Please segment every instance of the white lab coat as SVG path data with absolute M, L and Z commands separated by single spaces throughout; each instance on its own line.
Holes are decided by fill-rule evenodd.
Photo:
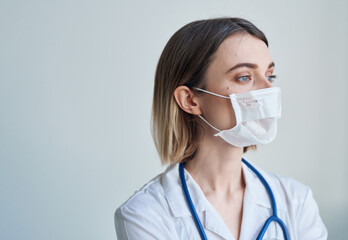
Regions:
M 138 191 L 120 207 L 116 210 L 115 217 L 116 232 L 119 240 L 145 240 L 149 239 L 172 240 L 197 240 L 201 239 L 185 199 L 179 176 L 178 163 L 168 167 L 166 171 L 153 179 Z M 260 172 L 269 184 L 275 197 L 278 211 L 278 216 L 286 224 L 291 240 L 316 240 L 327 239 L 327 231 L 320 217 L 318 207 L 314 199 L 310 188 L 293 179 L 279 176 L 262 171 L 253 164 Z M 246 184 L 246 188 L 243 203 L 243 215 L 240 236 L 240 240 L 250 240 L 255 239 L 266 220 L 272 213 L 271 203 L 265 188 L 257 176 L 243 163 L 243 174 Z M 185 169 L 185 175 L 189 191 L 196 210 L 209 240 L 235 239 L 215 209 L 205 197 L 201 189 L 189 173 Z M 272 221 L 263 239 L 283 239 L 283 234 L 280 226 Z

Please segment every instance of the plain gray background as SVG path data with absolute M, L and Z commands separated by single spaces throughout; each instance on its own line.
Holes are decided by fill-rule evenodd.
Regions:
M 347 227 L 348 199 L 347 175 L 348 111 L 348 81 L 347 76 L 348 58 L 348 1 L 301 0 L 283 1 L 270 0 L 238 1 L 179 0 L 173 1 L 148 0 L 144 1 L 73 0 L 39 1 L 0 0 L 0 227 L 1 239 L 52 239 L 116 239 L 113 216 L 116 208 L 130 197 L 132 193 L 165 169 L 160 164 L 150 133 L 150 116 L 154 73 L 159 56 L 170 36 L 182 26 L 194 20 L 214 17 L 231 16 L 247 18 L 264 31 L 270 42 L 270 50 L 276 64 L 277 84 L 283 91 L 283 113 L 279 125 L 279 134 L 274 142 L 246 156 L 265 170 L 293 177 L 310 186 L 319 205 L 321 215 L 329 231 L 329 239 L 345 239 Z

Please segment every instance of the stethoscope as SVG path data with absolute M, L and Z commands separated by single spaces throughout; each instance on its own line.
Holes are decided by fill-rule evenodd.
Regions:
M 277 211 L 276 202 L 272 191 L 269 185 L 262 175 L 248 162 L 242 158 L 242 162 L 248 166 L 257 176 L 260 180 L 266 189 L 270 198 L 272 206 L 272 212 L 273 212 L 272 216 L 267 219 L 265 223 L 257 237 L 256 240 L 262 240 L 263 237 L 271 222 L 274 221 L 278 223 L 283 231 L 283 235 L 285 240 L 290 240 L 287 228 L 283 221 L 277 216 Z M 186 199 L 198 230 L 202 239 L 207 240 L 206 235 L 196 211 L 190 196 L 187 186 L 184 174 L 184 163 L 182 162 L 179 166 L 179 172 L 182 185 Z

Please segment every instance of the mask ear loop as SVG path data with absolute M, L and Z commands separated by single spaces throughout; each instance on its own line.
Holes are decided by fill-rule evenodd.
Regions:
M 194 87 L 195 89 L 209 94 L 220 97 L 227 99 L 230 99 L 230 97 L 225 96 L 211 92 L 200 88 Z M 219 129 L 215 127 L 211 124 L 205 119 L 200 115 L 196 115 L 199 117 L 207 124 L 212 128 L 218 132 L 221 132 L 221 130 L 219 130 Z
M 226 96 L 225 96 L 211 92 L 203 89 L 197 88 L 195 86 L 195 90 L 196 89 L 203 92 L 213 95 L 224 98 L 229 99 L 231 98 Z
M 199 117 L 207 124 L 215 130 L 219 132 L 222 131 L 218 129 L 212 125 L 200 115 L 196 115 Z

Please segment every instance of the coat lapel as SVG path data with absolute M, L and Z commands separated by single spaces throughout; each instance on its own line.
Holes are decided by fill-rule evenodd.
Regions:
M 259 179 L 247 166 L 243 164 L 243 174 L 246 184 L 246 188 L 243 203 L 243 217 L 242 221 L 240 239 L 255 239 L 265 222 L 272 214 L 272 209 L 269 196 L 265 188 Z M 220 216 L 215 209 L 206 198 L 204 194 L 198 185 L 189 173 L 185 169 L 185 177 L 188 188 L 197 213 L 208 237 L 214 235 L 224 239 L 234 239 L 228 228 Z M 167 169 L 161 180 L 165 196 L 167 200 L 170 209 L 174 217 L 179 218 L 191 218 L 192 226 L 196 228 L 190 211 L 183 192 L 179 175 L 178 164 L 174 164 Z M 284 204 L 279 197 L 277 186 L 272 178 L 268 174 L 257 168 L 264 177 L 270 186 L 276 199 L 278 212 L 282 212 L 284 208 Z M 275 237 L 282 236 L 278 226 L 273 222 L 267 230 L 266 237 L 269 236 Z M 197 228 L 192 231 L 198 231 Z
M 231 240 L 234 239 L 231 233 L 221 218 L 218 214 L 215 209 L 209 202 L 202 191 L 199 186 L 188 172 L 185 169 L 185 177 L 189 192 L 196 211 L 205 230 L 207 237 L 215 235 L 213 239 L 217 239 L 217 235 L 221 239 L 227 239 Z M 191 217 L 192 226 L 194 226 L 196 232 L 197 230 L 193 218 L 186 201 L 184 193 L 182 189 L 179 175 L 178 164 L 175 164 L 167 169 L 165 174 L 161 181 L 166 199 L 174 217 L 179 218 Z
M 246 184 L 246 188 L 244 196 L 243 205 L 243 217 L 242 222 L 240 239 L 256 239 L 256 238 L 267 219 L 271 216 L 273 212 L 272 210 L 271 201 L 266 189 L 260 180 L 252 170 L 248 168 L 244 163 L 243 166 L 243 174 Z M 274 179 L 270 177 L 267 173 L 257 168 L 257 169 L 269 184 L 275 197 L 277 206 L 278 214 L 281 213 L 285 210 L 285 206 L 279 195 L 278 189 Z M 282 231 L 279 231 L 279 226 L 273 221 L 268 228 L 266 233 L 264 239 L 270 238 L 277 239 L 283 239 L 282 235 Z M 256 168 L 254 164 L 252 165 Z

